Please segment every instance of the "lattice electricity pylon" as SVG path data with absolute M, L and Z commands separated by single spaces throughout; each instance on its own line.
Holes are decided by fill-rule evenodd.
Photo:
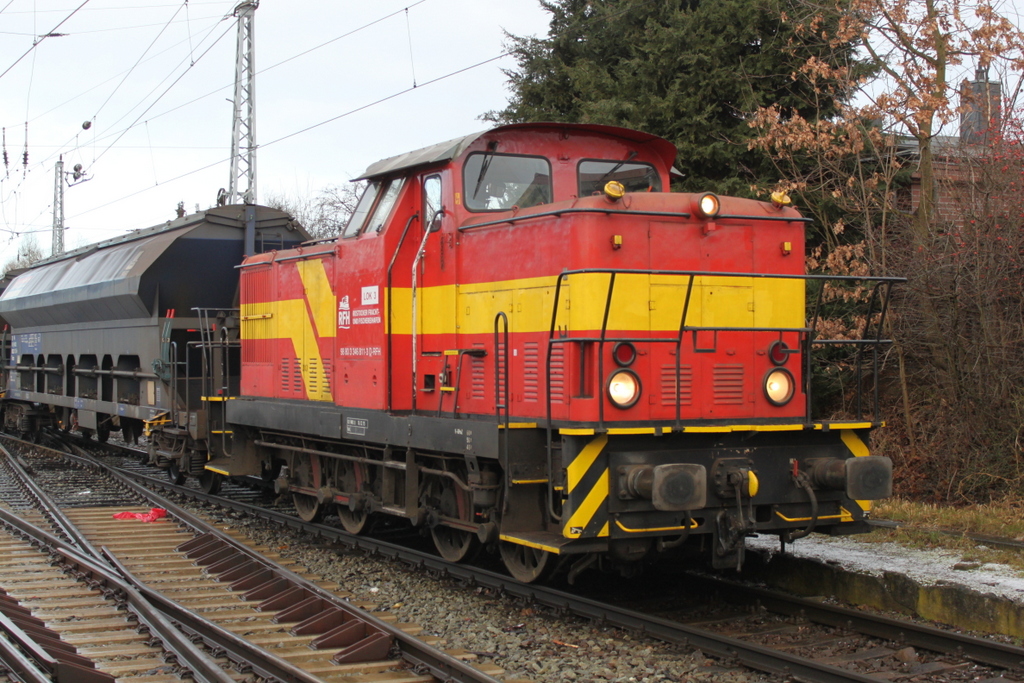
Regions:
M 56 256 L 64 253 L 64 175 L 62 158 L 60 158 L 55 166 L 55 177 L 53 209 L 52 250 L 51 255 Z
M 255 54 L 254 13 L 258 6 L 258 0 L 248 0 L 236 6 L 234 14 L 238 19 L 231 158 L 231 174 L 227 199 L 229 203 L 243 203 L 252 204 L 256 202 L 256 151 L 255 128 Z

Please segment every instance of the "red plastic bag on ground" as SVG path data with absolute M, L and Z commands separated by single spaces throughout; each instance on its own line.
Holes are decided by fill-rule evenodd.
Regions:
M 161 508 L 151 508 L 150 513 L 123 512 L 115 513 L 112 518 L 119 519 L 134 519 L 148 523 L 154 522 L 166 516 L 167 514 L 166 510 Z

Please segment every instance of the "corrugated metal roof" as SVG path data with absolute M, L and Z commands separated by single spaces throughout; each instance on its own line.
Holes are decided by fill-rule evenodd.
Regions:
M 99 321 L 151 318 L 158 306 L 180 307 L 182 316 L 192 315 L 186 307 L 230 305 L 237 282 L 236 265 L 241 262 L 244 231 L 243 206 L 227 206 L 213 209 L 111 239 L 36 263 L 13 280 L 0 297 L 0 314 L 15 328 L 84 323 Z M 265 207 L 257 207 L 257 232 L 285 235 L 292 246 L 308 237 L 304 231 L 294 229 L 286 213 Z M 277 241 L 286 247 L 285 236 Z

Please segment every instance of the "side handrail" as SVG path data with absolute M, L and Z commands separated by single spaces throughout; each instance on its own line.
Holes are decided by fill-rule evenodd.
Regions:
M 509 348 L 509 326 L 508 317 L 503 311 L 499 311 L 494 320 L 493 342 L 494 346 L 494 375 L 496 420 L 501 430 L 501 435 L 499 439 L 499 462 L 506 466 L 508 450 L 508 437 L 510 417 Z M 502 379 L 504 379 L 504 392 L 501 391 Z
M 387 336 L 386 342 L 387 350 L 386 376 L 387 384 L 387 411 L 393 410 L 393 340 L 394 328 L 393 321 L 394 309 L 392 301 L 392 295 L 393 269 L 403 246 L 413 220 L 419 219 L 419 213 L 417 212 L 410 216 L 406 223 L 397 245 L 389 263 L 386 275 Z

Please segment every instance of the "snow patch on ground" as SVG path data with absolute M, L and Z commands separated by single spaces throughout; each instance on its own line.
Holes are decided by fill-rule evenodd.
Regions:
M 786 545 L 786 553 L 797 557 L 815 559 L 853 571 L 877 576 L 887 571 L 896 572 L 914 579 L 923 585 L 954 584 L 983 593 L 991 593 L 1024 605 L 1024 575 L 1005 565 L 988 563 L 980 565 L 967 562 L 956 552 L 943 549 L 919 550 L 891 543 L 864 543 L 845 537 L 833 537 L 814 535 Z M 771 553 L 779 552 L 779 542 L 774 535 L 748 539 L 748 547 Z

